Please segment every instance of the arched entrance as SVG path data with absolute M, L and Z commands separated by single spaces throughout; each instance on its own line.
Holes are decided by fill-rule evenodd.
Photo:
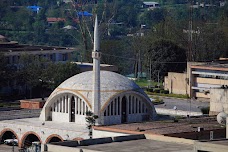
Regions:
M 121 111 L 122 111 L 121 116 L 121 123 L 123 123 L 127 122 L 127 101 L 125 95 L 122 99 L 121 108 L 122 106 Z
M 10 139 L 17 139 L 17 141 L 18 141 L 18 136 L 17 135 L 13 130 L 9 129 L 6 129 L 2 131 L 0 135 L 0 143 L 4 143 L 5 140 L 9 139 L 9 143 L 6 144 L 14 144 L 12 143 L 14 142 L 11 143 L 10 143 Z M 15 142 L 13 143 L 16 145 L 19 143 L 17 142 Z
M 50 136 L 46 139 L 45 143 L 59 142 L 64 140 L 63 139 L 61 136 L 60 136 L 56 134 L 54 134 Z
M 71 112 L 70 110 L 71 114 L 71 120 L 70 118 L 71 122 L 75 122 L 75 101 L 74 96 L 72 96 L 71 101 Z
M 29 132 L 25 134 L 24 135 L 21 140 L 21 144 L 20 147 L 25 147 L 23 148 L 30 147 L 31 146 L 33 142 L 38 142 L 42 143 L 41 139 L 40 139 L 39 135 L 35 134 L 37 133 L 31 132 Z

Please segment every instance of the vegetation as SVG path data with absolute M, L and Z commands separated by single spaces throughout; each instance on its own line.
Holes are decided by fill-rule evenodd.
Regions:
M 18 66 L 10 65 L 12 66 L 10 66 L 6 64 L 2 65 L 2 66 L 5 70 L 1 79 L 2 86 L 12 85 L 13 86 L 17 86 L 15 85 L 21 86 L 25 90 L 24 94 L 15 89 L 13 92 L 13 96 L 7 96 L 7 94 L 1 95 L 1 98 L 10 98 L 12 99 L 19 96 L 20 94 L 20 98 L 23 94 L 23 98 L 29 98 L 49 95 L 49 93 L 64 81 L 68 78 L 80 72 L 79 69 L 76 64 L 70 63 L 71 62 L 61 63 L 54 63 L 45 59 L 41 58 L 42 59 L 34 59 L 32 58 L 28 55 L 25 55 L 21 56 L 19 61 Z M 8 82 L 12 82 L 10 83 L 8 85 Z
M 146 91 L 146 92 L 148 95 L 157 96 L 171 97 L 178 98 L 186 99 L 189 98 L 188 95 L 174 94 L 168 94 L 160 93 L 150 92 Z
M 19 107 L 19 103 L 16 103 L 9 102 L 5 103 L 0 103 L 0 107 Z
M 159 84 L 157 82 L 146 80 L 148 79 L 139 79 L 135 81 L 136 84 L 143 88 L 147 88 L 145 87 L 149 88 L 147 87 L 151 86 L 149 87 L 156 86 Z M 159 85 L 161 85 L 160 83 Z
M 191 16 L 189 16 L 190 9 L 189 4 L 190 1 L 182 0 L 155 0 L 161 4 L 161 8 L 150 10 L 142 7 L 142 1 L 138 0 L 116 0 L 82 1 L 74 0 L 74 3 L 65 3 L 61 0 L 5 0 L 0 2 L 0 34 L 5 36 L 20 43 L 35 45 L 71 46 L 80 48 L 80 54 L 82 57 L 82 61 L 87 62 L 91 61 L 91 52 L 93 45 L 93 31 L 94 13 L 98 14 L 99 26 L 101 33 L 101 48 L 102 52 L 101 63 L 112 64 L 117 66 L 121 74 L 125 75 L 134 73 L 137 78 L 139 72 L 147 72 L 147 79 L 155 81 L 159 80 L 162 82 L 165 75 L 170 71 L 177 72 L 181 72 L 185 71 L 187 61 L 211 61 L 216 60 L 220 57 L 228 57 L 228 31 L 227 27 L 228 23 L 228 3 L 223 7 L 219 7 L 219 1 L 213 0 L 204 1 L 208 4 L 214 5 L 212 7 L 199 7 L 193 9 Z M 28 66 L 27 72 L 23 70 L 19 73 L 24 82 L 30 84 L 32 83 L 34 88 L 40 86 L 39 81 L 34 79 L 35 75 L 41 78 L 45 83 L 56 82 L 49 87 L 53 88 L 68 76 L 62 75 L 56 76 L 54 71 L 52 77 L 48 76 L 48 72 L 52 69 L 59 70 L 63 72 L 65 68 L 55 68 L 54 65 L 49 64 L 50 70 L 41 70 L 43 65 L 33 63 Z M 0 64 L 0 86 L 7 78 L 6 73 L 13 71 L 11 68 L 3 69 Z M 32 5 L 37 5 L 42 7 L 38 12 L 33 12 L 26 7 Z M 62 18 L 65 20 L 54 23 L 51 23 L 46 20 L 51 17 Z M 90 12 L 93 16 L 79 15 L 83 11 Z M 193 21 L 192 32 L 189 31 L 189 21 Z M 28 70 L 40 74 L 28 75 Z M 73 29 L 63 29 L 68 25 L 72 25 Z M 202 1 L 193 0 L 192 5 Z M 144 82 L 138 82 L 140 85 L 145 86 Z M 12 79 L 15 75 L 7 74 Z M 67 64 L 69 71 L 73 68 Z M 192 34 L 192 39 L 189 38 L 191 32 Z M 74 72 L 67 74 L 72 75 Z M 33 66 L 37 68 L 29 68 Z M 47 84 L 42 85 L 47 86 Z
M 87 124 L 87 129 L 89 130 L 89 134 L 88 134 L 91 139 L 92 137 L 92 126 L 95 126 L 96 119 L 98 119 L 98 116 L 93 114 L 93 112 L 89 111 L 87 112 L 86 113 L 86 119 L 85 117 Z
M 156 96 L 157 97 L 153 97 L 154 100 L 152 101 L 154 105 L 163 104 L 164 103 L 162 98 L 161 100 L 160 98 Z

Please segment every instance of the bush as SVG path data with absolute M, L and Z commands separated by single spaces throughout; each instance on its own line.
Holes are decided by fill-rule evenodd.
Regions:
M 165 94 L 169 94 L 169 91 L 167 90 L 161 90 L 160 93 Z
M 147 88 L 148 93 L 149 92 L 153 92 L 155 90 L 152 88 Z
M 155 88 L 153 92 L 156 93 L 160 93 L 161 89 L 157 88 L 156 89 Z

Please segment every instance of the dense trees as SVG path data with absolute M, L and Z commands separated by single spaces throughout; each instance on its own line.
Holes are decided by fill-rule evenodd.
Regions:
M 1 73 L 0 82 L 0 95 L 1 93 L 6 91 L 1 89 L 3 89 L 9 88 L 14 89 L 16 89 L 12 92 L 15 97 L 18 95 L 25 95 L 22 97 L 26 97 L 28 98 L 40 96 L 40 91 L 36 91 L 38 90 L 42 90 L 44 95 L 46 95 L 46 96 L 61 83 L 65 80 L 74 75 L 80 73 L 79 69 L 76 64 L 70 63 L 72 62 L 60 63 L 54 63 L 43 58 L 42 59 L 38 59 L 26 54 L 22 56 L 21 57 L 19 61 L 18 65 L 7 65 L 4 61 L 4 57 L 0 53 L 0 58 L 2 62 L 0 64 L 0 75 Z M 24 94 L 19 92 L 20 89 L 17 88 L 24 88 L 25 90 Z
M 218 1 L 214 0 L 203 1 L 208 4 L 212 4 L 217 6 L 193 8 L 192 18 L 189 14 L 190 8 L 187 0 L 156 0 L 161 4 L 161 8 L 152 10 L 142 9 L 142 1 L 136 0 L 99 0 L 96 5 L 94 1 L 81 1 L 75 0 L 74 4 L 70 3 L 66 4 L 59 0 L 11 0 L 0 2 L 0 33 L 8 37 L 12 40 L 17 40 L 21 43 L 63 46 L 75 46 L 80 47 L 85 62 L 90 61 L 92 45 L 93 41 L 92 37 L 94 16 L 91 17 L 79 16 L 77 12 L 84 11 L 98 14 L 101 37 L 102 63 L 114 64 L 118 66 L 121 74 L 137 73 L 137 71 L 147 71 L 150 62 L 155 71 L 159 67 L 163 67 L 161 72 L 165 75 L 167 71 L 174 70 L 179 71 L 183 71 L 182 63 L 169 67 L 164 62 L 186 62 L 186 53 L 190 47 L 190 33 L 192 33 L 192 55 L 194 61 L 201 61 L 214 60 L 222 56 L 227 58 L 228 52 L 228 27 L 228 7 L 227 3 L 224 7 L 219 7 Z M 46 17 L 58 17 L 65 18 L 67 21 L 52 24 L 48 23 Z M 40 5 L 42 8 L 38 14 L 33 13 L 25 7 L 29 5 Z M 77 29 L 71 30 L 64 30 L 63 27 L 67 25 L 72 25 Z M 191 17 L 193 21 L 192 31 L 189 30 L 189 23 Z M 180 60 L 178 54 L 185 56 Z M 196 4 L 197 0 L 192 1 Z

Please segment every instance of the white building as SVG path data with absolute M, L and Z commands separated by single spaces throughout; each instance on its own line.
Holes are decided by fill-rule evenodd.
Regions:
M 100 114 L 101 124 L 103 125 L 118 124 L 128 122 L 138 122 L 147 120 L 152 119 L 155 115 L 155 110 L 150 100 L 140 87 L 135 84 L 134 82 L 123 76 L 119 74 L 113 72 L 105 71 L 101 71 L 100 75 L 101 83 L 100 90 L 101 94 L 100 99 Z M 50 96 L 46 102 L 41 114 L 40 119 L 44 121 L 67 122 L 74 122 L 78 124 L 85 124 L 86 111 L 92 111 L 92 85 L 93 87 L 92 79 L 93 71 L 88 71 L 74 76 L 70 78 L 64 82 L 58 87 L 55 90 Z
M 13 136 L 19 141 L 18 143 L 19 147 L 23 147 L 31 145 L 32 142 L 39 142 L 42 144 L 46 144 L 52 142 L 68 140 L 76 140 L 89 138 L 85 119 L 87 111 L 91 111 L 98 116 L 96 124 L 101 125 L 117 124 L 131 122 L 139 122 L 153 119 L 156 115 L 155 109 L 149 98 L 139 86 L 127 78 L 117 73 L 105 71 L 100 71 L 100 58 L 98 32 L 98 23 L 96 18 L 94 44 L 94 51 L 92 52 L 93 62 L 93 71 L 84 72 L 68 79 L 58 86 L 52 93 L 47 100 L 42 110 L 39 118 L 33 118 L 9 120 L 0 121 L 0 141 Z
M 149 10 L 152 10 L 156 8 L 160 8 L 160 4 L 157 2 L 143 2 L 143 6 L 141 7 L 146 8 Z
M 99 41 L 98 24 L 96 19 L 94 35 L 94 51 L 92 52 L 93 64 L 93 71 L 85 72 L 74 76 L 70 78 L 61 84 L 54 91 L 50 96 L 47 101 L 41 113 L 40 118 L 43 121 L 73 122 L 80 124 L 86 124 L 85 118 L 86 116 L 86 112 L 91 111 L 99 117 L 97 123 L 101 125 L 118 124 L 128 122 L 139 122 L 147 120 L 153 119 L 156 113 L 152 103 L 148 97 L 139 86 L 137 86 L 134 82 L 123 76 L 113 72 L 104 71 L 100 71 L 100 62 Z

